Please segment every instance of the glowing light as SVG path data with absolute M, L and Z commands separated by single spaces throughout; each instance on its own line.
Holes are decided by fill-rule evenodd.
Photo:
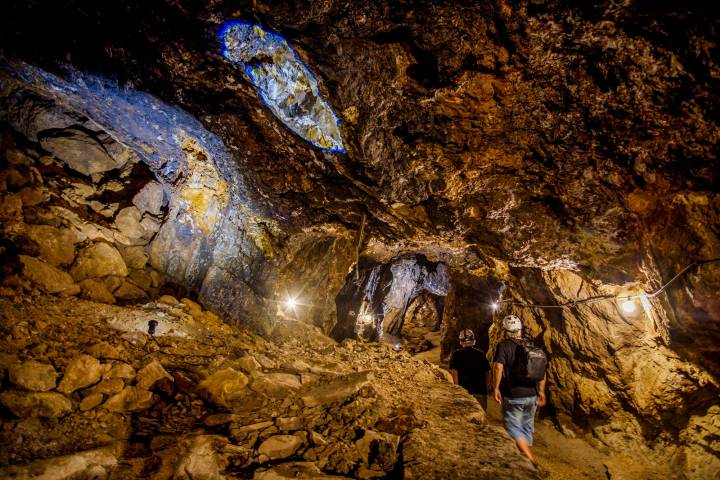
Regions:
M 297 299 L 290 297 L 289 297 L 285 300 L 285 304 L 289 309 L 293 309 L 294 310 L 298 304 Z
M 264 103 L 290 130 L 315 146 L 328 151 L 345 152 L 339 126 L 339 121 L 328 103 L 321 97 L 316 78 L 282 36 L 247 22 L 230 21 L 225 23 L 219 34 L 223 47 L 222 53 L 225 58 L 237 64 L 258 90 L 259 96 Z
M 636 304 L 633 300 L 627 299 L 621 305 L 622 311 L 627 314 L 631 314 L 635 312 L 636 308 Z
M 499 305 L 498 302 L 492 302 L 491 305 L 491 307 L 493 311 L 497 311 L 499 309 Z

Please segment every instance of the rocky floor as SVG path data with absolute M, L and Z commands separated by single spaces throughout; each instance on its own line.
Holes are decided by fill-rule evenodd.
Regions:
M 535 440 L 533 451 L 541 468 L 541 476 L 554 480 L 660 480 L 685 478 L 679 474 L 670 470 L 667 465 L 651 464 L 635 452 L 630 451 L 622 452 L 612 451 L 597 442 L 568 430 L 563 435 L 549 419 L 538 419 L 536 423 Z M 499 405 L 491 400 L 488 404 L 487 419 L 491 425 L 502 426 L 502 417 Z
M 119 307 L 66 297 L 0 297 L 0 364 L 2 371 L 0 446 L 0 478 L 154 478 L 244 478 L 267 479 L 298 478 L 536 478 L 536 472 L 518 453 L 501 428 L 487 423 L 481 407 L 458 387 L 450 384 L 441 369 L 384 345 L 346 341 L 339 345 L 316 331 L 290 321 L 277 324 L 272 342 L 228 325 L 190 300 L 179 302 L 169 296 L 141 306 Z M 146 333 L 152 320 L 156 322 L 154 337 Z

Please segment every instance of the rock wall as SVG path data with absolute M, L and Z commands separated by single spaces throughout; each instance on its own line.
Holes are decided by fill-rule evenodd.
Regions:
M 709 367 L 715 362 L 697 362 L 697 354 L 689 356 L 684 353 L 695 348 L 695 339 L 676 336 L 678 312 L 672 308 L 673 293 L 661 295 L 646 302 L 638 300 L 634 314 L 624 313 L 618 300 L 606 300 L 560 309 L 544 309 L 508 307 L 495 316 L 498 322 L 506 314 L 512 312 L 520 316 L 526 328 L 526 334 L 549 352 L 551 360 L 548 373 L 549 399 L 553 414 L 563 429 L 576 425 L 591 432 L 598 443 L 620 451 L 628 448 L 652 461 L 671 464 L 678 473 L 693 479 L 710 478 L 719 471 L 718 416 L 720 412 L 720 383 L 716 374 Z M 597 296 L 634 294 L 647 285 L 629 284 L 602 284 L 570 271 L 546 272 L 520 269 L 513 271 L 515 283 L 508 290 L 509 298 L 517 301 L 549 305 L 564 303 L 573 299 Z M 493 345 L 499 340 L 499 322 L 490 329 Z M 702 348 L 703 340 L 697 339 L 697 347 Z M 718 272 L 713 266 L 706 273 Z
M 263 215 L 263 209 L 248 201 L 242 177 L 222 142 L 199 126 L 192 117 L 147 95 L 131 93 L 93 77 L 87 77 L 82 96 L 68 82 L 26 64 L 16 63 L 14 73 L 24 80 L 3 76 L 0 115 L 12 128 L 8 133 L 23 144 L 29 141 L 33 151 L 26 167 L 30 168 L 40 156 L 54 162 L 55 177 L 73 186 L 54 193 L 68 203 L 53 206 L 44 221 L 57 222 L 50 215 L 66 219 L 90 238 L 112 244 L 133 271 L 119 267 L 91 278 L 78 269 L 74 274 L 94 300 L 112 301 L 107 291 L 92 283 L 97 276 L 133 276 L 133 285 L 157 293 L 161 275 L 171 292 L 196 297 L 232 322 L 237 321 L 266 333 L 272 328 L 278 304 L 289 291 L 307 297 L 300 319 L 328 330 L 334 325 L 335 295 L 353 259 L 352 232 L 336 223 L 321 224 L 292 234 L 293 229 L 280 230 L 277 222 Z M 4 173 L 11 180 L 10 194 L 19 192 L 31 175 L 25 166 Z M 5 198 L 8 222 L 19 222 L 17 194 Z M 83 255 L 85 264 L 88 256 L 109 255 L 115 261 L 121 257 L 100 246 Z M 140 291 L 126 285 L 120 293 L 126 300 L 144 298 Z M 132 186 L 133 201 L 118 201 L 128 194 L 121 182 L 108 180 L 117 176 Z M 109 230 L 81 210 L 87 210 L 111 223 Z M 60 251 L 52 261 L 73 263 L 69 253 Z M 25 198 L 25 207 L 41 202 L 29 187 L 22 196 L 35 195 L 38 199 Z M 57 273 L 43 270 L 42 274 L 68 280 Z M 60 291 L 76 290 L 70 287 L 50 287 Z M 24 269 L 40 269 L 36 262 Z M 41 236 L 35 226 L 31 237 Z M 49 163 L 39 170 L 52 170 Z M 174 132 L 170 142 L 166 132 Z M 101 122 L 111 135 L 97 124 Z M 117 281 L 110 286 L 114 292 Z M 39 278 L 39 273 L 27 274 Z

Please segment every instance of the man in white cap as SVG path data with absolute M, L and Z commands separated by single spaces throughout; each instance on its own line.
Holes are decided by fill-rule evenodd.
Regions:
M 459 340 L 462 348 L 452 353 L 449 365 L 451 375 L 454 383 L 460 385 L 476 398 L 486 412 L 487 410 L 487 393 L 489 384 L 490 370 L 490 366 L 485 353 L 480 349 L 475 347 L 475 337 L 473 331 L 469 329 L 464 329 L 459 336 Z
M 536 464 L 530 448 L 533 442 L 534 420 L 537 407 L 546 405 L 545 389 L 547 358 L 542 350 L 522 340 L 522 323 L 516 315 L 509 315 L 503 318 L 502 324 L 506 338 L 496 348 L 494 359 L 494 398 L 498 403 L 502 403 L 505 428 L 516 444 L 520 451 L 528 457 L 532 463 Z

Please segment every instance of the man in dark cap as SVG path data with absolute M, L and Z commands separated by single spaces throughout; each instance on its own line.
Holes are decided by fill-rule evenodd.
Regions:
M 475 337 L 473 331 L 469 329 L 465 329 L 460 333 L 459 337 L 461 348 L 455 351 L 451 356 L 449 366 L 454 383 L 463 387 L 478 400 L 484 410 L 487 410 L 487 385 L 489 385 L 489 375 L 491 370 L 485 352 L 475 347 Z

